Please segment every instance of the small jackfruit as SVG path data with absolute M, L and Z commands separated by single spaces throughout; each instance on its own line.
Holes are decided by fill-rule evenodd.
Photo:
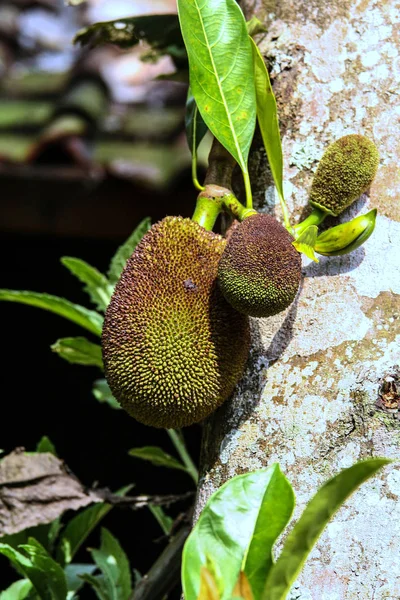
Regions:
M 375 176 L 379 162 L 379 155 L 375 144 L 363 135 L 352 134 L 343 137 L 329 145 L 318 166 L 312 182 L 309 200 L 310 204 L 331 215 L 337 216 L 364 192 L 369 188 Z
M 144 424 L 157 427 L 174 428 L 189 425 L 205 418 L 229 397 L 242 374 L 248 355 L 250 338 L 248 318 L 234 310 L 221 294 L 216 282 L 218 264 L 226 243 L 222 237 L 206 230 L 192 220 L 179 217 L 167 217 L 151 228 L 141 241 L 128 261 L 115 290 L 105 316 L 102 338 L 103 357 L 106 377 L 114 396 L 128 413 Z
M 218 282 L 223 295 L 236 310 L 253 317 L 267 317 L 279 313 L 289 306 L 295 298 L 301 280 L 301 257 L 292 244 L 293 239 L 284 227 L 275 219 L 271 216 L 263 214 L 257 214 L 246 218 L 233 230 L 221 258 L 218 269 Z

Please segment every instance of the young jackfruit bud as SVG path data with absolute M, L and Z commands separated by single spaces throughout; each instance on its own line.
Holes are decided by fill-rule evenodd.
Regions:
M 324 154 L 317 168 L 312 184 L 309 200 L 310 204 L 331 215 L 337 216 L 349 206 L 364 192 L 369 188 L 375 176 L 379 161 L 379 155 L 376 147 L 372 141 L 361 135 L 353 134 L 343 137 L 331 144 Z
M 233 230 L 220 261 L 218 269 L 218 280 L 221 291 L 230 304 L 237 310 L 250 316 L 259 317 L 271 316 L 282 311 L 290 305 L 295 297 L 300 283 L 301 273 L 301 260 L 300 255 L 292 245 L 293 239 L 283 226 L 271 216 L 262 214 L 256 214 L 247 218 Z
M 234 310 L 223 297 L 216 283 L 217 267 L 226 243 L 222 237 L 206 230 L 192 220 L 179 217 L 168 217 L 153 226 L 143 238 L 128 261 L 115 290 L 105 316 L 102 339 L 103 357 L 106 378 L 115 397 L 126 411 L 142 423 L 158 427 L 174 428 L 192 424 L 205 418 L 229 397 L 242 374 L 249 350 L 249 328 L 248 319 Z

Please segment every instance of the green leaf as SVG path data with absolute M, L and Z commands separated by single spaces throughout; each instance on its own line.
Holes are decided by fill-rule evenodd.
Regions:
M 86 262 L 80 259 L 71 257 L 62 257 L 61 262 L 65 267 L 83 283 L 85 284 L 84 290 L 88 293 L 92 301 L 96 306 L 98 310 L 105 311 L 110 301 L 113 291 L 113 287 L 106 277 L 95 268 L 90 265 Z
M 257 107 L 257 117 L 263 141 L 267 155 L 272 175 L 281 201 L 284 199 L 283 186 L 283 158 L 276 103 L 268 72 L 262 56 L 255 42 L 250 37 L 252 46 Z
M 174 520 L 166 514 L 161 506 L 149 504 L 149 508 L 155 518 L 159 524 L 165 535 L 169 535 L 171 531 L 172 525 Z
M 235 0 L 177 0 L 178 12 L 184 41 L 189 58 L 190 84 L 192 92 L 201 115 L 211 132 L 232 155 L 241 167 L 245 180 L 247 197 L 251 202 L 251 193 L 248 175 L 247 160 L 254 133 L 256 116 L 256 104 L 251 44 L 242 12 Z
M 32 584 L 42 600 L 52 600 L 50 592 L 48 588 L 47 583 L 42 571 L 34 567 L 30 559 L 7 544 L 0 543 L 0 553 L 7 557 L 17 570 L 25 576 Z
M 100 503 L 87 508 L 70 520 L 64 530 L 57 549 L 57 560 L 62 564 L 70 564 L 78 550 L 90 534 L 112 508 L 110 504 Z
M 248 34 L 249 36 L 253 36 L 258 34 L 261 33 L 265 33 L 268 31 L 267 30 L 263 23 L 255 16 L 253 16 L 250 20 L 246 21 L 246 25 Z
M 202 512 L 184 547 L 182 562 L 182 582 L 185 600 L 197 600 L 200 589 L 200 575 L 202 566 L 207 566 L 214 576 L 220 588 L 221 600 L 230 600 L 240 572 L 243 568 L 265 495 L 269 485 L 278 477 L 278 465 L 273 465 L 269 468 L 237 476 L 231 479 L 212 495 Z M 268 549 L 264 560 L 268 560 Z
M 41 572 L 53 600 L 65 600 L 67 593 L 67 584 L 63 569 L 49 554 L 46 550 L 38 541 L 33 538 L 29 538 L 29 543 L 21 546 L 28 554 L 34 568 Z
M 162 450 L 161 448 L 152 446 L 148 446 L 140 448 L 134 448 L 129 450 L 129 455 L 137 458 L 151 462 L 153 465 L 182 470 L 187 471 L 187 468 L 179 461 Z
M 87 508 L 70 520 L 65 528 L 57 549 L 57 561 L 62 564 L 67 564 L 71 562 L 76 553 L 89 535 L 112 508 L 112 504 L 100 503 Z M 128 493 L 132 486 L 127 486 L 115 493 L 122 496 Z
M 95 592 L 99 600 L 111 600 L 106 582 L 103 576 L 94 576 L 88 573 L 85 573 L 81 575 L 82 580 L 90 584 Z
M 16 302 L 44 309 L 63 317 L 79 325 L 93 333 L 99 336 L 101 335 L 103 320 L 102 316 L 95 312 L 79 305 L 74 304 L 65 299 L 51 295 L 28 291 L 23 291 L 0 289 L 0 300 L 7 301 Z
M 192 155 L 195 155 L 198 147 L 208 130 L 206 125 L 198 110 L 196 103 L 190 88 L 189 86 L 186 105 L 185 124 L 186 134 L 188 145 Z
M 109 43 L 114 44 L 122 48 L 130 48 L 136 45 L 142 40 L 148 43 L 159 54 L 169 54 L 179 64 L 184 64 L 187 60 L 178 19 L 176 14 L 162 14 L 158 15 L 152 15 L 124 18 L 106 22 L 98 22 L 79 31 L 75 37 L 75 43 L 88 44 L 92 47 Z
M 64 571 L 67 583 L 67 588 L 69 593 L 71 592 L 76 593 L 83 586 L 84 582 L 81 576 L 85 574 L 91 575 L 97 569 L 96 565 L 79 563 L 73 563 L 75 564 L 70 564 L 65 567 Z
M 292 487 L 280 470 L 279 464 L 273 466 L 273 474 L 266 488 L 260 508 L 245 563 L 244 570 L 255 598 L 261 598 L 267 575 L 273 563 L 272 549 L 277 539 L 289 522 L 295 505 L 295 497 Z
M 54 445 L 51 441 L 48 436 L 42 436 L 36 447 L 36 452 L 41 453 L 45 453 L 47 452 L 52 454 L 57 457 L 57 453 Z
M 105 379 L 99 379 L 94 382 L 92 390 L 93 395 L 99 402 L 103 403 L 107 403 L 111 408 L 120 410 L 122 408 L 118 402 L 114 397 Z
M 130 565 L 128 560 L 118 541 L 107 529 L 103 528 L 101 532 L 101 546 L 99 550 L 95 549 L 91 550 L 93 558 L 104 577 L 104 584 L 101 591 L 103 595 L 105 593 L 110 600 L 128 600 L 132 590 L 131 573 Z
M 292 243 L 297 251 L 304 254 L 309 258 L 318 263 L 319 261 L 315 255 L 314 250 L 318 234 L 318 227 L 315 225 L 309 225 Z
M 344 470 L 324 484 L 308 504 L 300 518 L 288 536 L 278 560 L 272 568 L 266 581 L 262 600 L 284 600 L 305 562 L 310 552 L 330 519 L 352 493 L 364 482 L 373 476 L 384 466 L 390 463 L 390 460 L 382 458 L 374 458 L 357 463 L 349 468 Z
M 68 337 L 57 340 L 51 347 L 52 351 L 58 354 L 62 358 L 73 364 L 77 364 L 91 366 L 95 366 L 103 369 L 101 346 L 91 342 L 86 337 Z
M 10 585 L 7 589 L 0 593 L 0 600 L 23 600 L 27 597 L 30 592 L 32 588 L 32 583 L 27 579 L 22 579 L 17 581 Z
M 145 217 L 136 228 L 123 245 L 120 246 L 111 261 L 108 273 L 109 280 L 114 284 L 118 281 L 129 257 L 130 257 L 137 245 L 145 234 L 151 227 L 151 221 L 149 217 Z

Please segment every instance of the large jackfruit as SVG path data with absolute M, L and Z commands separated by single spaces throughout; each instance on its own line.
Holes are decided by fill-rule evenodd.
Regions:
M 379 156 L 378 151 L 374 143 L 364 136 L 357 134 L 351 134 L 341 138 L 329 145 L 317 167 L 312 183 L 309 199 L 310 204 L 331 215 L 337 216 L 364 192 L 369 188 L 375 176 L 379 162 Z
M 106 378 L 115 397 L 126 411 L 142 423 L 158 427 L 174 428 L 189 425 L 205 418 L 228 398 L 242 374 L 248 355 L 250 339 L 248 318 L 234 310 L 223 297 L 216 283 L 217 267 L 226 242 L 222 237 L 206 230 L 193 221 L 179 217 L 168 217 L 152 227 L 139 244 L 128 261 L 115 290 L 105 316 L 102 339 L 103 355 Z
M 236 310 L 254 317 L 268 317 L 280 312 L 289 306 L 295 298 L 301 280 L 301 260 L 300 255 L 292 245 L 293 239 L 283 226 L 271 216 L 263 214 L 255 214 L 244 219 L 232 232 L 219 264 L 218 271 L 218 282 L 223 295 Z

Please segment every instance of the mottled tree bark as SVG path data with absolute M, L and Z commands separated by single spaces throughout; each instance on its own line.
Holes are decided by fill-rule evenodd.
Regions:
M 379 396 L 384 378 L 400 376 L 400 139 L 400 2 L 396 0 L 275 0 L 249 0 L 241 3 L 247 17 L 257 14 L 268 27 L 268 33 L 258 43 L 269 64 L 277 98 L 283 140 L 285 189 L 289 208 L 296 219 L 305 213 L 309 186 L 318 161 L 328 144 L 346 133 L 363 133 L 375 141 L 381 156 L 379 172 L 370 191 L 341 216 L 341 222 L 377 206 L 379 213 L 375 232 L 365 245 L 348 256 L 320 259 L 319 265 L 303 259 L 304 280 L 295 303 L 285 312 L 273 318 L 252 320 L 253 346 L 248 368 L 233 397 L 205 425 L 201 463 L 202 473 L 197 503 L 197 515 L 212 492 L 231 476 L 279 462 L 295 489 L 297 500 L 295 520 L 316 489 L 329 477 L 362 458 L 378 455 L 400 459 L 400 412 L 394 401 L 389 409 Z M 323 600 L 400 599 L 400 464 L 396 463 L 355 493 L 332 521 L 318 543 L 293 590 L 292 598 Z M 262 150 L 255 148 L 251 160 L 253 182 L 261 209 L 281 217 Z

